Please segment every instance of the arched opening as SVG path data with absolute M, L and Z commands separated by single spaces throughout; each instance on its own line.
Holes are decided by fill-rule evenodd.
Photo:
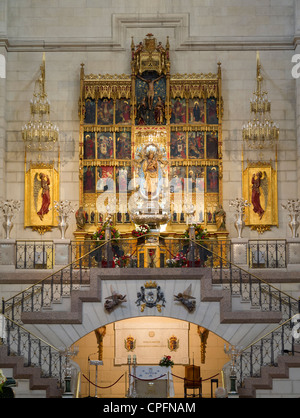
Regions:
M 74 344 L 80 349 L 74 360 L 79 366 L 81 371 L 81 384 L 80 397 L 124 398 L 128 392 L 129 382 L 129 372 L 128 357 L 130 357 L 131 363 L 130 375 L 134 375 L 133 362 L 135 358 L 137 367 L 141 366 L 145 369 L 158 367 L 160 361 L 163 356 L 170 356 L 175 363 L 171 370 L 172 376 L 173 394 L 175 398 L 184 398 L 184 386 L 185 366 L 190 365 L 200 366 L 202 381 L 202 396 L 206 398 L 213 396 L 217 385 L 215 380 L 211 386 L 211 379 L 218 379 L 218 386 L 222 386 L 222 367 L 230 360 L 224 352 L 224 344 L 227 342 L 209 330 L 190 322 L 171 318 L 153 317 L 149 316 L 126 319 L 111 323 L 101 327 L 83 337 Z M 103 365 L 96 366 L 92 360 L 103 360 Z M 191 396 L 193 391 L 188 391 Z

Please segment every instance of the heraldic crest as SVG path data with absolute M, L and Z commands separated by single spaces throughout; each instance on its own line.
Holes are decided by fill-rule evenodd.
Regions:
M 144 286 L 141 286 L 141 292 L 138 292 L 137 295 L 138 298 L 136 302 L 137 306 L 141 306 L 141 312 L 143 312 L 145 308 L 146 307 L 147 307 L 151 308 L 156 307 L 159 312 L 161 312 L 161 308 L 165 306 L 166 301 L 164 297 L 164 293 L 161 290 L 160 286 L 158 286 L 156 282 L 155 282 L 149 281 L 151 282 L 146 282 Z M 163 302 L 160 305 L 159 302 Z

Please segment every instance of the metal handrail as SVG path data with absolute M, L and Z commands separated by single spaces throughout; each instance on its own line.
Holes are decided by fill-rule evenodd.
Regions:
M 48 279 L 60 272 L 69 267 L 73 264 L 78 262 L 79 261 L 83 258 L 95 251 L 99 249 L 103 246 L 107 244 L 108 242 L 106 241 L 98 247 L 95 248 L 77 259 L 73 261 L 67 265 L 59 269 L 55 272 L 50 274 L 44 278 L 30 286 L 4 301 L 4 303 L 6 303 L 11 300 L 20 295 L 26 292 L 37 285 L 38 285 L 44 282 Z M 112 241 L 114 240 L 109 240 Z
M 297 299 L 283 291 L 263 279 L 262 279 L 251 272 L 251 273 L 248 271 L 232 262 L 225 259 L 218 254 L 210 250 L 208 250 L 209 252 L 217 257 L 223 261 L 230 264 L 232 266 L 252 276 L 262 283 L 267 285 L 277 291 L 291 299 L 297 302 L 298 302 L 298 299 Z M 201 244 L 200 243 L 193 240 L 189 240 L 192 241 L 194 243 L 207 250 L 208 249 Z
M 30 331 L 28 330 L 23 326 L 13 320 L 6 315 L 5 314 L 1 314 L 0 316 L 2 316 L 7 320 L 11 322 L 16 326 L 20 328 L 27 333 L 31 335 L 36 339 L 37 339 L 48 346 L 54 350 L 58 352 L 60 352 L 60 350 L 51 344 L 40 337 L 36 335 Z
M 278 330 L 279 329 L 286 325 L 287 323 L 291 322 L 294 318 L 298 316 L 300 314 L 296 314 L 292 316 L 292 317 L 280 324 L 272 330 L 270 331 L 266 334 L 256 340 L 250 344 L 246 347 L 241 349 L 241 354 L 245 351 L 247 350 L 262 340 Z

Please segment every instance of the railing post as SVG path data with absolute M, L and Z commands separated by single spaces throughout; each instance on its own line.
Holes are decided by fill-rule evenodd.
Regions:
M 112 258 L 112 253 L 111 236 L 111 229 L 108 227 L 106 227 L 105 230 L 106 252 L 107 268 L 112 267 L 112 263 L 113 259 Z
M 195 266 L 195 243 L 194 245 L 195 237 L 195 227 L 192 225 L 190 225 L 189 230 L 189 251 L 188 258 L 190 266 L 193 267 Z

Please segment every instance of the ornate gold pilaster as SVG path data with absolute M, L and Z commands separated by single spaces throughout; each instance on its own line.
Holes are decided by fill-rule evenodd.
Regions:
M 103 361 L 103 341 L 104 337 L 106 334 L 106 326 L 101 326 L 103 327 L 100 327 L 94 331 L 97 339 L 98 349 L 98 360 Z
M 204 364 L 205 364 L 206 350 L 207 341 L 209 334 L 209 330 L 206 329 L 206 328 L 199 326 L 198 327 L 198 331 L 197 329 L 201 342 L 201 363 Z

